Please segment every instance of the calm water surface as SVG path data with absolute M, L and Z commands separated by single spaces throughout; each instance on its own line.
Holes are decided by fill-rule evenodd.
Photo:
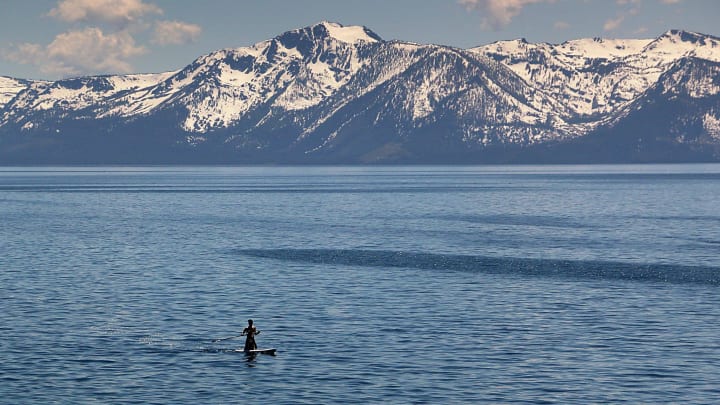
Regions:
M 230 403 L 244 401 L 249 393 L 261 403 L 671 403 L 716 403 L 720 394 L 720 165 L 664 166 L 458 167 L 305 167 L 297 168 L 191 167 L 0 168 L 0 403 Z M 249 317 L 256 320 L 260 347 L 278 347 L 278 355 L 249 358 L 233 350 L 243 345 L 242 339 L 212 340 L 239 334 Z

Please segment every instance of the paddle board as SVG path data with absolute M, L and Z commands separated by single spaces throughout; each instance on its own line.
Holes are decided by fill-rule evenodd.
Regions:
M 246 351 L 239 349 L 236 351 L 243 352 L 249 355 L 262 354 L 275 355 L 277 349 L 273 348 L 268 348 L 266 349 L 255 349 L 247 351 Z

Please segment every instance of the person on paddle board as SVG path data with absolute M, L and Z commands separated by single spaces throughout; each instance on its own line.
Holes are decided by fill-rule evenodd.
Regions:
M 247 336 L 246 341 L 244 347 L 244 351 L 248 351 L 257 349 L 257 345 L 255 341 L 255 335 L 261 333 L 253 325 L 253 319 L 248 319 L 248 325 L 241 334 L 241 336 Z

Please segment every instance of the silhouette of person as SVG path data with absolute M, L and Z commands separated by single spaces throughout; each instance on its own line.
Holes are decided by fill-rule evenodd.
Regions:
M 253 319 L 248 319 L 248 325 L 241 334 L 241 336 L 247 336 L 244 347 L 244 351 L 246 352 L 257 349 L 257 345 L 255 339 L 255 335 L 261 333 L 253 325 Z

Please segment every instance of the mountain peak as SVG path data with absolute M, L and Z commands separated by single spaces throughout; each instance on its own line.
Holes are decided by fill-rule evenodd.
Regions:
M 322 26 L 327 30 L 330 37 L 343 42 L 354 44 L 358 42 L 377 42 L 382 40 L 379 36 L 364 26 L 344 26 L 338 23 L 326 21 L 323 21 L 316 25 Z
M 282 43 L 291 47 L 299 41 L 332 39 L 353 45 L 362 42 L 370 43 L 382 41 L 381 37 L 376 34 L 364 26 L 344 26 L 338 23 L 326 21 L 325 21 L 306 27 L 289 31 L 277 37 Z
M 717 50 L 720 46 L 720 38 L 709 35 L 688 31 L 673 29 L 666 32 L 650 43 L 644 51 L 657 52 L 667 55 L 671 59 L 676 59 L 687 56 L 693 56 L 718 62 L 720 59 Z
M 685 42 L 689 42 L 695 44 L 699 43 L 704 46 L 704 41 L 708 39 L 718 39 L 711 36 L 689 31 L 674 29 L 670 29 L 663 34 L 657 39 L 668 39 L 674 42 L 680 41 Z

